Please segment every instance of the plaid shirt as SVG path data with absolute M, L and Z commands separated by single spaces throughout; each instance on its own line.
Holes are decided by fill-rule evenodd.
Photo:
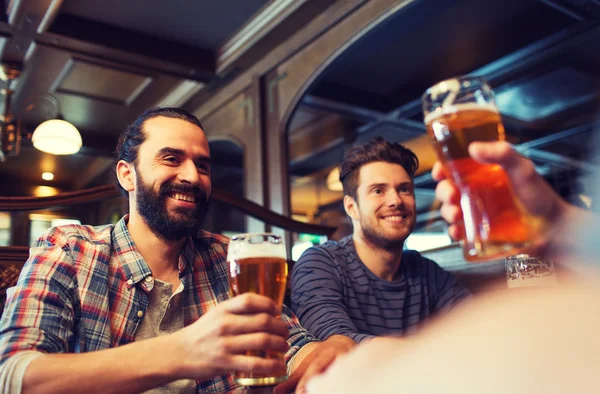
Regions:
M 136 331 L 146 311 L 152 282 L 143 280 L 152 274 L 145 261 L 135 246 L 126 226 L 128 217 L 124 216 L 117 224 L 96 227 L 75 225 L 60 226 L 51 229 L 37 241 L 15 287 L 8 290 L 5 309 L 0 325 L 0 368 L 11 355 L 24 350 L 35 350 L 46 353 L 91 352 L 127 344 L 135 340 Z M 229 277 L 226 256 L 228 238 L 201 230 L 197 237 L 189 238 L 179 258 L 179 268 L 184 286 L 184 325 L 190 325 L 219 302 L 230 299 Z M 288 308 L 284 306 L 282 318 L 288 325 L 290 332 L 289 343 L 291 347 L 285 357 L 289 361 L 302 346 L 316 339 L 307 332 Z M 209 393 L 226 391 L 235 388 L 231 375 L 225 375 L 197 382 L 197 391 Z

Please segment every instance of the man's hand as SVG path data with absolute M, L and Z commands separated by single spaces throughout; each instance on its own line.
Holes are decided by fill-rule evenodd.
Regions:
M 401 338 L 378 337 L 361 344 L 346 355 L 337 359 L 324 373 L 315 378 L 303 384 L 301 393 L 314 394 L 339 392 L 342 393 L 368 393 L 364 388 L 356 384 L 364 380 L 364 374 L 349 373 L 352 371 L 367 371 L 375 368 L 389 357 L 395 354 L 401 353 L 405 340 Z M 392 378 L 395 383 L 397 381 Z
M 568 205 L 535 170 L 533 163 L 528 159 L 521 155 L 509 144 L 505 142 L 474 142 L 469 145 L 469 154 L 475 160 L 482 163 L 498 164 L 504 168 L 513 186 L 513 192 L 525 210 L 533 216 L 543 220 L 546 227 L 559 227 L 561 219 Z M 440 162 L 436 162 L 432 170 L 432 177 L 439 182 L 436 188 L 436 196 L 443 204 L 440 210 L 442 216 L 450 225 L 448 232 L 453 239 L 462 239 L 462 212 L 460 206 L 460 195 L 458 190 L 451 180 L 447 179 Z
M 194 323 L 173 334 L 173 343 L 182 363 L 179 373 L 179 378 L 194 378 L 199 380 L 233 372 L 275 373 L 286 369 L 283 360 L 269 359 L 245 355 L 246 351 L 271 351 L 285 353 L 289 348 L 287 341 L 289 334 L 287 326 L 280 318 L 281 309 L 269 298 L 255 294 L 248 293 L 233 298 L 219 304 Z
M 347 352 L 351 349 L 356 346 L 355 342 L 347 337 L 342 335 L 335 335 L 320 343 L 310 343 L 301 349 L 295 359 L 291 375 L 286 381 L 275 387 L 274 394 L 279 394 L 288 393 L 294 391 L 299 394 L 306 393 L 306 383 L 312 377 L 322 373 L 335 361 L 338 356 Z

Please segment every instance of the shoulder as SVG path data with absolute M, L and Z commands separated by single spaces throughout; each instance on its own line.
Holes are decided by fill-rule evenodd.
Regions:
M 294 269 L 317 267 L 321 269 L 334 270 L 338 270 L 347 264 L 350 260 L 354 259 L 354 254 L 353 245 L 350 238 L 347 237 L 339 241 L 329 241 L 321 245 L 314 246 L 306 250 L 295 264 Z
M 71 225 L 65 225 L 53 227 L 46 231 L 35 243 L 33 247 L 56 247 L 67 248 L 72 251 L 77 251 L 88 245 L 106 246 L 110 246 L 112 242 L 112 233 L 114 229 L 114 225 L 92 226 L 69 224 Z
M 333 259 L 337 256 L 343 251 L 343 247 L 340 242 L 334 241 L 327 241 L 325 244 L 318 245 L 311 247 L 305 251 L 299 259 L 297 263 L 302 263 L 322 258 Z
M 113 225 L 95 226 L 75 225 L 64 225 L 50 228 L 36 241 L 30 250 L 30 254 L 24 269 L 30 269 L 42 272 L 56 272 L 73 274 L 81 269 L 88 269 L 110 259 L 112 240 Z

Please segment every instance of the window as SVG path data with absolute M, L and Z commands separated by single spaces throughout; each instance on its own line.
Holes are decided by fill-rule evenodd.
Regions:
M 31 222 L 30 233 L 30 240 L 29 244 L 32 246 L 49 228 L 61 225 L 70 224 L 81 224 L 80 220 L 69 218 L 65 218 L 57 215 L 43 214 L 30 214 L 29 218 Z
M 0 246 L 9 246 L 10 242 L 11 218 L 9 213 L 5 212 L 0 212 Z

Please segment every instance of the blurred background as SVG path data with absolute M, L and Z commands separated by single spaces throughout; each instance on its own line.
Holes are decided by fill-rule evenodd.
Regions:
M 525 155 L 534 160 L 537 169 L 564 198 L 589 210 L 599 206 L 590 196 L 589 174 L 596 169 L 590 148 L 597 126 L 600 103 L 600 0 L 212 0 L 191 2 L 186 0 L 5 0 L 0 17 L 0 60 L 2 64 L 2 159 L 0 172 L 0 246 L 11 247 L 0 253 L 0 264 L 22 260 L 26 248 L 48 227 L 63 223 L 103 224 L 116 222 L 127 210 L 127 203 L 109 188 L 117 137 L 142 111 L 153 106 L 180 106 L 199 116 L 208 135 L 213 159 L 213 188 L 221 191 L 206 222 L 206 229 L 228 235 L 248 231 L 275 231 L 286 235 L 291 260 L 295 260 L 306 247 L 352 233 L 349 221 L 344 214 L 336 167 L 351 144 L 381 136 L 404 144 L 416 152 L 421 163 L 415 180 L 418 212 L 417 229 L 407 242 L 407 247 L 424 251 L 448 269 L 465 268 L 457 245 L 451 243 L 441 219 L 430 172 L 435 157 L 424 131 L 420 97 L 426 88 L 443 79 L 465 74 L 485 77 L 494 88 L 509 140 Z M 56 155 L 41 151 L 39 145 L 44 138 L 54 140 L 54 149 L 81 148 L 73 154 Z M 62 119 L 76 128 L 75 132 L 63 123 L 41 126 L 49 119 Z

